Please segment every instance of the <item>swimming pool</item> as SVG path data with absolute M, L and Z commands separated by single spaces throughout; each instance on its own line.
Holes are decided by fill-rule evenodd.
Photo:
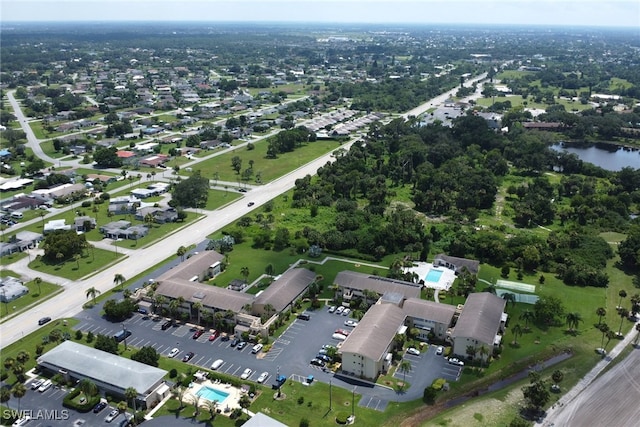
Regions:
M 430 269 L 427 274 L 425 278 L 425 281 L 435 283 L 439 282 L 440 278 L 443 274 L 443 270 Z
M 226 399 L 229 395 L 229 393 L 223 392 L 213 388 L 205 386 L 203 386 L 196 394 L 199 396 L 204 398 L 210 401 L 218 401 L 219 404 Z

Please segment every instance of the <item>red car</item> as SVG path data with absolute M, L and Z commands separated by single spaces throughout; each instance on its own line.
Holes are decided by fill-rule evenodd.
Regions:
M 195 339 L 199 338 L 204 332 L 203 330 L 199 329 L 195 331 L 192 338 Z
M 218 337 L 219 333 L 217 330 L 214 330 L 211 334 L 208 339 L 209 341 L 213 341 Z
M 335 332 L 335 333 L 340 334 L 346 336 L 348 336 L 350 332 L 346 330 L 342 329 L 337 329 Z

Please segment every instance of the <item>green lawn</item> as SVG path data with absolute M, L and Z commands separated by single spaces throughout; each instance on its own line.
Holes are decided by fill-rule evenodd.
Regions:
M 538 103 L 534 102 L 533 98 L 529 96 L 526 100 L 520 95 L 512 95 L 508 96 L 501 96 L 495 97 L 495 102 L 501 102 L 510 101 L 513 108 L 514 107 L 524 105 L 528 108 L 545 109 L 549 107 L 549 104 L 543 103 Z M 565 106 L 566 111 L 580 111 L 592 108 L 589 104 L 583 104 L 578 101 L 571 101 L 563 99 L 555 99 L 556 104 L 561 104 Z M 484 107 L 489 107 L 493 104 L 494 100 L 493 98 L 478 98 L 477 104 Z
M 260 173 L 262 182 L 269 182 L 297 168 L 322 155 L 338 148 L 340 144 L 336 141 L 315 141 L 298 148 L 292 152 L 281 154 L 275 159 L 267 159 L 266 154 L 269 143 L 265 140 L 254 143 L 254 150 L 249 150 L 245 147 L 237 148 L 231 152 L 216 156 L 197 164 L 193 169 L 201 171 L 202 175 L 213 179 L 217 174 L 220 181 L 242 182 L 242 177 L 231 168 L 231 159 L 237 155 L 242 161 L 242 170 L 248 169 L 253 160 L 253 174 L 250 180 L 253 184 L 256 180 L 256 174 Z M 189 176 L 189 172 L 181 170 L 180 175 Z
M 86 276 L 94 274 L 123 258 L 123 255 L 108 251 L 96 248 L 88 250 L 86 249 L 78 261 L 72 260 L 53 265 L 47 264 L 40 260 L 35 260 L 28 264 L 30 269 L 66 278 L 72 280 L 78 280 Z

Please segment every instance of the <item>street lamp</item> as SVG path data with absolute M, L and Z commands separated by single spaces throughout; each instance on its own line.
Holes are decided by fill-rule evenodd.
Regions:
M 127 337 L 127 333 L 124 322 L 123 324 L 122 322 L 122 328 L 124 335 L 123 333 L 124 338 L 124 342 L 125 352 L 127 349 L 127 343 L 126 339 Z

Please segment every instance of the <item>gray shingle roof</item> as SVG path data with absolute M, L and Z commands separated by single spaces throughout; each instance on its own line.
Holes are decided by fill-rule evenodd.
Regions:
M 356 353 L 373 360 L 378 361 L 385 357 L 387 349 L 399 329 L 403 325 L 406 315 L 402 309 L 392 304 L 374 304 L 363 317 L 358 325 L 351 333 L 344 342 L 340 349 L 341 353 Z
M 452 337 L 467 337 L 472 338 L 484 343 L 492 344 L 500 326 L 502 314 L 504 310 L 506 301 L 488 292 L 473 293 L 468 296 L 453 332 Z
M 65 341 L 38 358 L 38 363 L 46 363 L 97 381 L 115 386 L 123 390 L 129 387 L 134 387 L 140 394 L 146 394 L 166 375 L 167 371 L 109 353 L 79 344 L 72 341 Z
M 420 319 L 428 320 L 443 324 L 448 326 L 451 322 L 456 310 L 455 306 L 414 298 L 410 298 L 404 301 L 403 308 L 404 311 L 408 316 Z
M 255 300 L 255 304 L 271 304 L 277 313 L 281 311 L 298 296 L 306 290 L 310 283 L 315 280 L 316 274 L 308 269 L 300 268 L 295 268 L 286 272 L 262 292 Z
M 159 284 L 156 290 L 156 294 L 163 295 L 173 299 L 180 297 L 184 298 L 185 301 L 194 302 L 198 301 L 204 306 L 224 311 L 229 310 L 239 313 L 246 304 L 251 304 L 254 297 L 253 295 L 222 288 L 212 285 L 208 285 L 197 282 L 190 282 L 187 280 L 172 280 L 157 280 Z
M 336 276 L 333 284 L 353 289 L 374 291 L 380 295 L 387 293 L 400 293 L 407 298 L 420 298 L 421 285 L 413 283 L 364 274 L 351 271 L 341 271 Z

